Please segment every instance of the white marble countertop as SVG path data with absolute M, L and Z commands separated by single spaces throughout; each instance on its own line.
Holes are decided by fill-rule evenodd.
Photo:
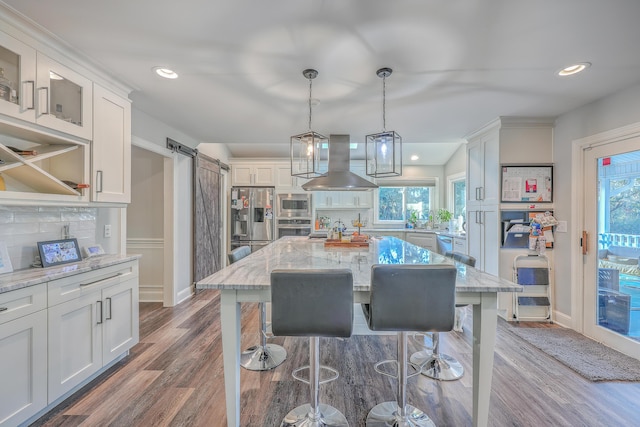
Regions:
M 382 264 L 454 263 L 451 259 L 393 237 L 386 237 L 379 239 L 372 239 L 368 248 L 324 248 L 324 239 L 309 239 L 305 237 L 284 237 L 241 260 L 199 281 L 196 285 L 198 289 L 262 289 L 270 287 L 270 274 L 273 269 L 283 269 L 306 268 L 312 269 L 335 268 L 347 268 L 353 271 L 354 291 L 369 291 L 371 264 Z M 522 292 L 522 287 L 512 282 L 480 271 L 460 263 L 455 263 L 458 269 L 456 288 L 457 292 Z
M 139 259 L 142 255 L 105 255 L 87 259 L 80 262 L 67 264 L 45 268 L 30 268 L 0 275 L 0 293 L 2 293 L 35 285 L 57 279 L 126 262 L 129 261 Z

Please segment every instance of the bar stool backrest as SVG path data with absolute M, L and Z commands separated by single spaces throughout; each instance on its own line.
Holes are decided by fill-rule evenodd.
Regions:
M 351 337 L 353 321 L 353 279 L 351 271 L 346 269 L 298 269 L 276 269 L 271 272 L 271 327 L 274 335 L 288 336 Z
M 455 311 L 455 295 L 456 267 L 448 264 L 422 264 L 418 265 L 372 265 L 371 284 L 371 300 L 365 313 L 370 329 L 381 331 L 412 331 L 441 332 L 453 330 Z
M 249 246 L 241 246 L 231 251 L 228 255 L 229 264 L 232 264 L 247 256 L 251 254 L 251 250 Z

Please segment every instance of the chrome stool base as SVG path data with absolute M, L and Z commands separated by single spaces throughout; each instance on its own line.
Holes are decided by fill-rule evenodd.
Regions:
M 281 424 L 280 427 L 333 427 L 348 427 L 348 423 L 344 415 L 334 407 L 324 404 L 319 404 L 319 417 L 314 419 L 310 404 L 304 404 L 292 410 L 286 415 Z
M 464 373 L 464 368 L 457 360 L 450 356 L 445 354 L 439 353 L 440 354 L 434 355 L 422 365 L 422 374 L 433 379 L 444 381 L 450 381 L 460 379 Z
M 254 346 L 250 347 L 241 353 L 240 366 L 248 370 L 257 371 L 264 371 L 272 369 L 283 363 L 287 356 L 286 350 L 281 346 L 273 344 L 267 344 L 264 346 Z
M 406 405 L 406 416 L 403 418 L 399 413 L 399 408 L 397 402 L 391 401 L 376 405 L 369 413 L 366 420 L 366 427 L 435 427 L 433 421 L 422 411 L 410 405 Z
M 420 366 L 422 367 L 424 364 L 432 358 L 433 353 L 431 349 L 427 349 L 425 350 L 420 351 L 413 353 L 410 357 L 410 362 Z

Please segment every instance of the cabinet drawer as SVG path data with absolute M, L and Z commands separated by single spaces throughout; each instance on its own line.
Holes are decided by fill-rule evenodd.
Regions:
M 48 282 L 48 304 L 51 306 L 74 299 L 104 287 L 113 285 L 138 277 L 138 266 L 137 262 L 127 262 L 76 275 Z
M 15 290 L 0 294 L 0 324 L 7 322 L 43 309 L 47 308 L 47 298 L 46 283 Z

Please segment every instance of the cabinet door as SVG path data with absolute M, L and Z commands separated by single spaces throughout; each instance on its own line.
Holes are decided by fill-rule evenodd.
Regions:
M 0 68 L 2 68 L 5 82 L 0 81 L 0 113 L 31 122 L 35 122 L 35 101 L 34 97 L 36 80 L 36 50 L 5 33 L 0 32 Z
M 498 213 L 497 206 L 484 209 L 482 217 L 483 224 L 483 270 L 488 273 L 497 276 L 499 275 L 499 257 L 500 239 Z
M 37 312 L 0 325 L 0 376 L 4 385 L 0 388 L 0 425 L 17 425 L 31 417 L 47 406 L 47 313 L 45 309 Z
M 48 335 L 49 354 L 48 363 L 48 402 L 51 403 L 96 372 L 102 367 L 102 326 L 104 315 L 104 306 L 101 299 L 100 290 L 49 308 L 48 313 L 49 330 Z
M 484 271 L 483 264 L 483 258 L 482 254 L 483 250 L 483 238 L 484 228 L 480 218 L 483 212 L 479 210 L 468 210 L 467 219 L 467 248 L 468 254 L 476 259 L 476 268 Z
M 277 165 L 275 172 L 275 180 L 276 178 L 275 186 L 277 190 L 287 191 L 293 189 L 296 183 L 296 179 L 291 174 L 291 165 Z
M 272 186 L 275 184 L 274 173 L 274 167 L 271 165 L 256 165 L 254 168 L 254 185 L 261 186 Z
M 36 122 L 49 128 L 53 129 L 88 140 L 92 139 L 92 94 L 93 90 L 91 80 L 40 53 L 37 53 L 36 117 Z
M 138 315 L 139 317 L 137 278 L 106 288 L 102 291 L 104 311 L 102 360 L 105 365 L 134 346 L 139 340 Z
M 466 203 L 467 209 L 472 208 L 481 204 L 483 187 L 484 187 L 484 153 L 482 140 L 467 144 L 467 199 Z
M 131 185 L 131 106 L 129 100 L 124 99 L 97 85 L 94 85 L 94 108 L 93 139 L 91 156 L 92 166 L 92 188 L 91 192 L 93 201 L 126 203 L 130 203 Z
M 453 248 L 454 252 L 462 253 L 463 254 L 467 254 L 467 248 L 466 239 L 460 238 L 454 238 L 453 241 Z
M 253 171 L 251 165 L 238 164 L 234 164 L 231 166 L 232 172 L 232 181 L 234 186 L 248 186 L 253 185 Z
M 483 171 L 484 175 L 483 182 L 484 189 L 483 200 L 483 205 L 497 205 L 500 201 L 500 189 L 501 185 L 500 180 L 500 155 L 498 134 L 491 135 L 484 141 L 483 150 L 483 155 L 484 159 L 483 164 Z

